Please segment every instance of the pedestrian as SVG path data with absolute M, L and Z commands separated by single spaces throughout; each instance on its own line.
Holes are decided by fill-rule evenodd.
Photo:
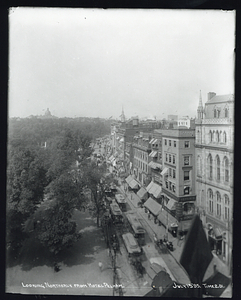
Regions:
M 102 273 L 103 264 L 101 263 L 103 262 L 99 262 L 99 268 Z
M 148 211 L 148 218 L 150 221 L 150 213 Z

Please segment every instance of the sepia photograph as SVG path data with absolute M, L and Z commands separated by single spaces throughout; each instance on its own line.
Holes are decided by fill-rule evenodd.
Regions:
M 8 11 L 9 33 L 9 51 L 6 216 L 6 264 L 5 293 L 13 295 L 70 295 L 91 296 L 233 298 L 233 219 L 235 68 L 235 34 L 236 10 L 210 9 L 110 9 L 88 8 L 12 7 Z

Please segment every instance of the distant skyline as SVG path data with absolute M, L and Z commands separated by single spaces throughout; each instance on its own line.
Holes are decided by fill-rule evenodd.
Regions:
M 82 117 L 119 118 L 123 107 L 126 118 L 134 116 L 162 119 L 172 115 L 195 117 L 201 89 L 203 104 L 207 101 L 207 93 L 212 92 L 221 95 L 234 93 L 235 11 L 208 10 L 112 9 L 31 8 L 11 8 L 9 15 L 10 30 L 9 35 L 10 46 L 9 69 L 9 117 L 27 117 L 31 115 L 43 115 L 48 107 L 54 117 Z

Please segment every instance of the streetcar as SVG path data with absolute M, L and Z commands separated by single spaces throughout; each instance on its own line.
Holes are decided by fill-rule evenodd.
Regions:
M 117 203 L 118 204 L 122 211 L 126 211 L 126 205 L 127 201 L 126 201 L 124 196 L 121 194 L 115 194 L 115 199 Z
M 142 250 L 139 246 L 132 233 L 126 233 L 122 235 L 123 240 L 127 251 L 130 258 L 133 257 L 137 257 L 141 255 L 142 254 Z
M 123 215 L 121 210 L 117 203 L 113 202 L 110 205 L 111 216 L 114 224 L 119 225 L 119 224 L 123 224 Z
M 145 230 L 138 219 L 136 214 L 132 213 L 126 213 L 126 216 L 132 229 L 134 236 L 137 240 L 139 245 L 141 246 L 145 244 Z

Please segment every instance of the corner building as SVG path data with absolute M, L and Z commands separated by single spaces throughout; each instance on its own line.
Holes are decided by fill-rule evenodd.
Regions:
M 196 194 L 195 191 L 195 130 L 191 129 L 180 129 L 166 130 L 162 130 L 162 157 L 163 169 L 162 173 L 163 179 L 163 183 L 162 187 L 164 208 L 166 210 L 178 220 L 178 232 L 186 232 L 190 227 L 191 221 L 194 215 L 195 211 Z
M 211 248 L 228 266 L 231 266 L 232 240 L 232 222 L 233 200 L 233 163 L 234 129 L 234 119 L 233 115 L 234 109 L 234 99 L 233 95 L 217 95 L 214 92 L 208 93 L 208 99 L 203 108 L 201 94 L 200 92 L 199 106 L 197 110 L 195 147 L 197 168 L 196 169 L 196 181 L 197 203 L 199 213 L 206 231 Z

